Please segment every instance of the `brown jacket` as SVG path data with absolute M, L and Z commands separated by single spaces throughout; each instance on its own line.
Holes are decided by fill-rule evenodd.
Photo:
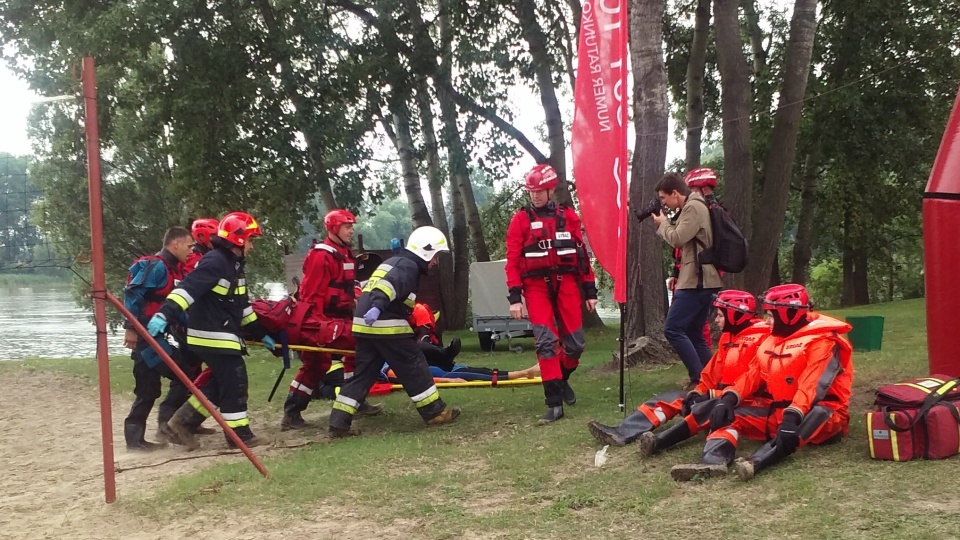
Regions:
M 712 246 L 713 239 L 708 210 L 703 196 L 693 191 L 687 198 L 674 225 L 667 219 L 661 222 L 657 232 L 665 241 L 674 247 L 682 249 L 681 266 L 679 276 L 677 280 L 677 289 L 698 289 L 698 279 L 696 255 L 705 248 Z M 718 272 L 713 265 L 702 265 L 703 279 L 703 288 L 722 288 L 722 282 Z M 699 199 L 703 204 L 692 201 Z

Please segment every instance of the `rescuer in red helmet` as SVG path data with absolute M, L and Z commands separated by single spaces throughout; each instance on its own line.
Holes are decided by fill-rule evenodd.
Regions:
M 793 454 L 799 447 L 809 444 L 816 445 L 840 441 L 847 433 L 849 418 L 848 409 L 853 376 L 852 347 L 844 335 L 851 329 L 850 324 L 825 315 L 811 312 L 812 307 L 806 288 L 795 283 L 772 287 L 762 295 L 761 307 L 773 315 L 772 333 L 761 343 L 749 368 L 734 384 L 724 389 L 719 401 L 711 411 L 709 421 L 712 432 L 708 435 L 700 463 L 675 466 L 670 473 L 676 480 L 686 480 L 699 476 L 724 476 L 734 459 L 739 437 L 766 442 L 752 456 L 735 460 L 735 471 L 742 480 L 749 480 L 757 473 Z M 758 397 L 768 400 L 759 407 L 749 401 Z
M 257 316 L 250 305 L 243 269 L 246 257 L 253 249 L 253 239 L 262 235 L 258 222 L 249 213 L 233 212 L 223 217 L 218 226 L 217 236 L 211 240 L 213 249 L 202 257 L 197 267 L 170 292 L 157 312 L 150 320 L 147 328 L 151 335 L 158 335 L 181 318 L 182 313 L 189 311 L 185 345 L 211 368 L 212 375 L 201 391 L 219 408 L 226 422 L 248 446 L 255 446 L 264 442 L 253 435 L 247 413 L 248 383 L 244 356 L 246 349 L 241 333 L 246 332 L 258 339 L 269 349 L 274 349 L 274 341 L 257 322 Z M 169 419 L 168 426 L 178 440 L 192 450 L 199 448 L 195 430 L 211 414 L 194 395 Z M 234 443 L 227 437 L 228 446 Z
M 201 257 L 212 249 L 212 239 L 216 237 L 218 231 L 219 223 L 216 219 L 210 218 L 197 218 L 191 225 L 191 233 L 194 243 L 191 248 L 191 252 L 186 261 L 184 273 L 186 274 L 195 269 Z
M 558 180 L 557 173 L 549 164 L 538 164 L 525 175 L 525 184 L 531 203 L 517 212 L 511 220 L 506 236 L 507 258 L 505 269 L 511 317 L 521 319 L 523 312 L 522 294 L 534 332 L 538 363 L 540 367 L 547 410 L 540 420 L 540 424 L 549 424 L 564 416 L 563 404 L 574 405 L 576 397 L 568 381 L 570 376 L 576 369 L 585 346 L 581 309 L 584 300 L 588 310 L 594 310 L 597 302 L 595 279 L 582 236 L 580 219 L 573 209 L 551 201 Z
M 303 276 L 298 292 L 298 301 L 313 304 L 313 315 L 310 321 L 325 327 L 314 335 L 336 336 L 336 343 L 317 343 L 317 345 L 341 349 L 354 349 L 356 344 L 351 331 L 355 305 L 356 259 L 351 249 L 356 218 L 349 210 L 335 209 L 324 215 L 324 226 L 327 233 L 325 240 L 313 245 L 303 264 Z M 353 356 L 348 356 L 342 361 L 334 361 L 330 353 L 312 352 L 301 352 L 302 366 L 292 381 L 284 407 L 284 413 L 281 423 L 281 430 L 302 429 L 308 426 L 301 415 L 319 390 L 325 378 L 337 378 L 341 383 L 353 376 L 355 362 Z M 383 404 L 373 406 L 364 401 L 358 409 L 357 415 L 375 415 L 382 411 Z
M 713 304 L 717 309 L 717 321 L 722 329 L 717 350 L 703 370 L 700 381 L 693 389 L 686 393 L 680 390 L 672 390 L 656 396 L 639 406 L 636 411 L 614 427 L 591 421 L 588 425 L 592 435 L 601 443 L 620 447 L 639 439 L 644 453 L 650 455 L 697 434 L 707 422 L 711 411 L 723 389 L 734 383 L 747 369 L 755 354 L 760 343 L 770 332 L 770 325 L 756 318 L 756 299 L 748 292 L 736 290 L 725 290 L 718 295 Z M 684 420 L 657 434 L 651 432 L 680 413 Z

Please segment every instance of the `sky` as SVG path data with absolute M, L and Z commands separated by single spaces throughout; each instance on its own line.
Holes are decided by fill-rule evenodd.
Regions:
M 0 65 L 0 103 L 4 104 L 0 108 L 0 151 L 18 155 L 31 154 L 30 144 L 27 138 L 27 118 L 33 102 L 39 97 L 29 89 L 27 83 L 18 78 L 4 65 Z

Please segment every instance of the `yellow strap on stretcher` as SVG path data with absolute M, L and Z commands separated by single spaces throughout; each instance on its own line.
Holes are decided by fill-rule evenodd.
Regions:
M 338 349 L 312 346 L 298 345 L 288 345 L 289 350 L 312 352 L 319 352 L 339 354 L 352 357 L 355 356 L 355 351 L 351 350 Z M 262 346 L 263 343 L 255 341 L 249 341 L 248 344 Z M 278 342 L 275 347 L 279 348 L 281 346 Z
M 477 387 L 494 387 L 492 381 L 474 380 L 476 381 L 454 382 L 436 382 L 435 385 L 439 388 L 454 388 Z M 505 386 L 539 384 L 543 383 L 541 377 L 536 377 L 532 378 L 528 378 L 508 380 L 501 380 L 497 381 L 496 387 Z M 392 384 L 392 390 L 398 390 L 404 388 L 399 384 Z

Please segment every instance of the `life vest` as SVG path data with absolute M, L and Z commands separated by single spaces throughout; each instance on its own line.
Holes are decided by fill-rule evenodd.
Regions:
M 566 230 L 565 206 L 560 204 L 536 211 L 530 205 L 523 207 L 529 222 L 529 230 L 522 249 L 521 278 L 536 277 L 544 277 L 549 275 L 580 272 L 580 247 L 570 232 Z
M 171 265 L 158 254 L 141 256 L 133 262 L 128 272 L 126 287 L 131 288 L 145 286 L 148 278 L 154 270 L 157 264 L 163 262 L 166 269 L 167 281 L 160 288 L 149 288 L 144 295 L 145 304 L 140 322 L 147 321 L 158 311 L 169 293 L 178 285 L 183 277 L 181 265 Z
M 210 249 L 200 244 L 194 244 L 191 249 L 191 251 L 184 265 L 183 275 L 185 276 L 195 269 L 200 260 Z
M 423 303 L 416 303 L 412 314 L 409 320 L 411 326 L 418 336 L 418 341 L 425 339 L 435 345 L 440 345 L 440 341 L 436 333 L 436 321 L 439 314 L 431 312 L 429 306 Z
M 352 256 L 348 257 L 338 249 L 324 242 L 316 242 L 312 249 L 326 251 L 339 263 L 329 267 L 336 269 L 327 285 L 326 304 L 320 307 L 324 314 L 332 316 L 352 317 L 355 299 L 356 273 L 356 265 L 355 260 Z
M 767 323 L 758 321 L 735 335 L 728 333 L 721 334 L 718 344 L 718 350 L 721 354 L 718 360 L 723 359 L 720 368 L 721 377 L 717 385 L 717 393 L 710 389 L 711 397 L 719 397 L 721 390 L 732 385 L 742 375 L 748 370 L 751 362 L 754 358 L 757 350 L 762 341 L 771 333 L 771 326 Z
M 826 406 L 835 410 L 846 410 L 850 395 L 853 374 L 852 357 L 852 348 L 848 340 L 840 334 L 848 331 L 850 327 L 848 323 L 820 314 L 810 314 L 811 322 L 795 334 L 784 339 L 770 334 L 759 346 L 756 357 L 763 386 L 757 395 L 772 398 L 774 407 L 786 407 L 796 400 L 798 393 L 803 393 L 809 407 L 821 401 Z M 833 357 L 824 375 L 831 380 L 810 381 L 811 388 L 805 387 L 801 377 L 810 360 L 808 356 L 810 343 L 824 338 L 831 339 L 833 343 Z

